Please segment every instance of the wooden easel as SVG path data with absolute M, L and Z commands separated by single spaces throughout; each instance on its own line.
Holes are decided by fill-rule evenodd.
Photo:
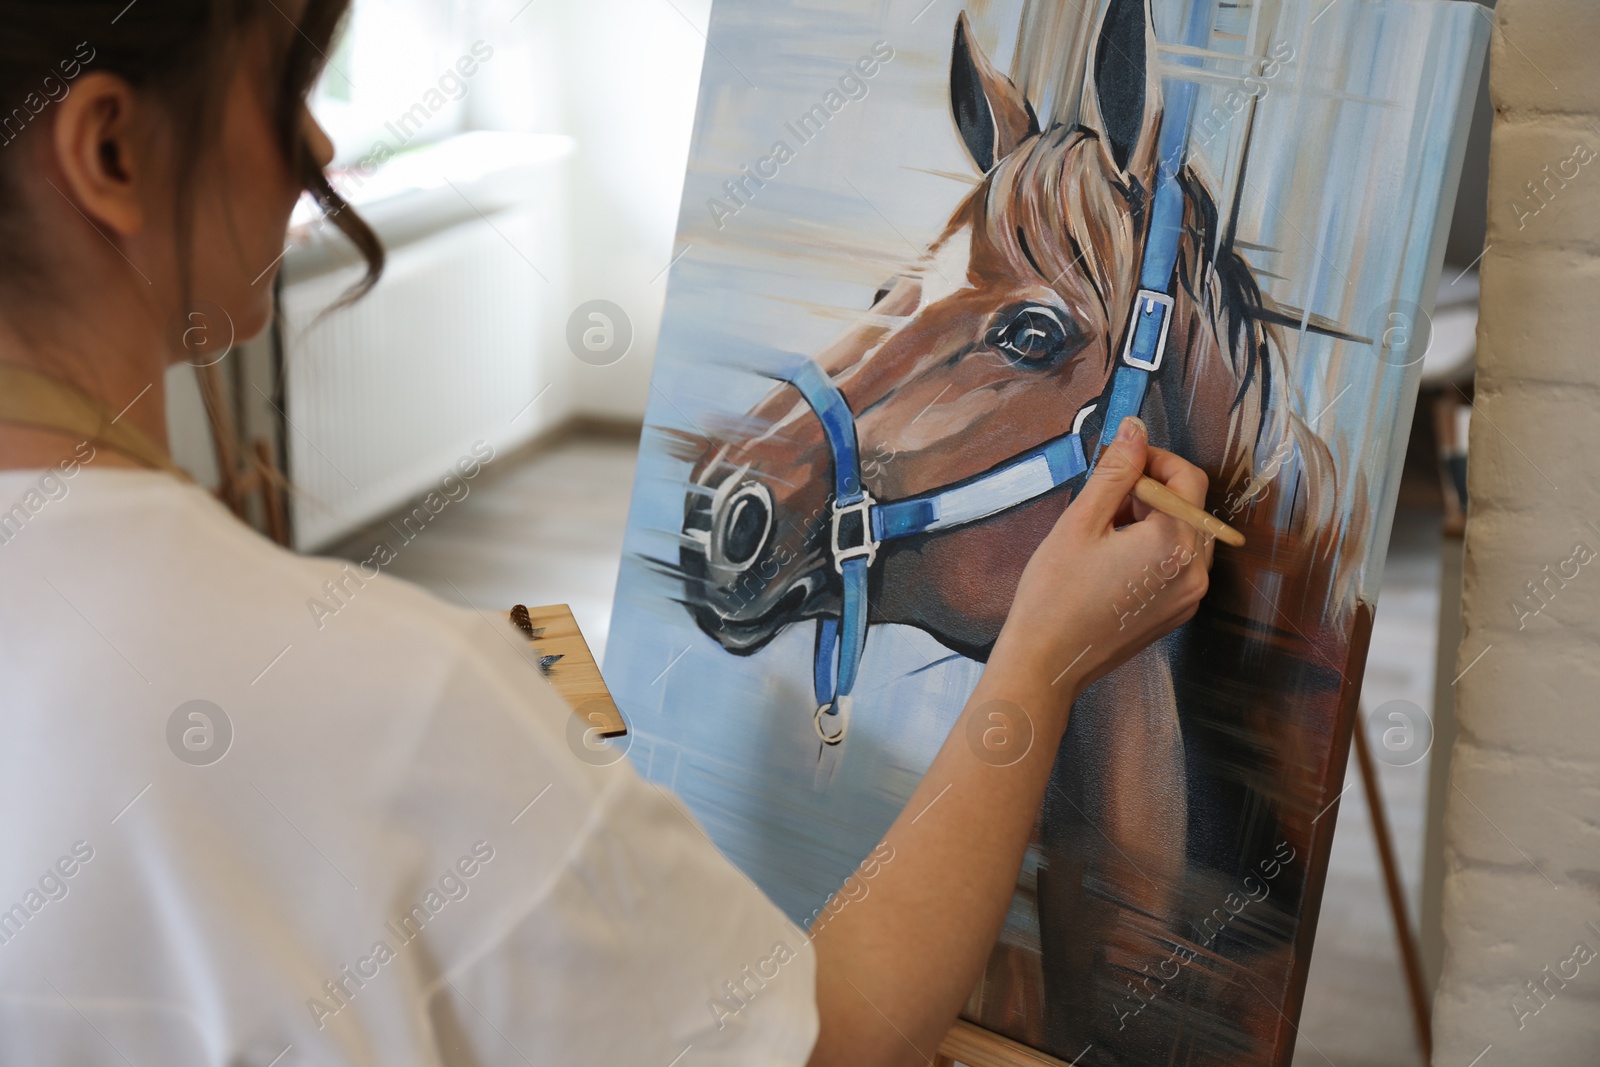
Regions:
M 288 546 L 290 539 L 285 494 L 287 482 L 279 470 L 270 443 L 263 438 L 256 438 L 248 449 L 242 449 L 228 397 L 217 363 L 195 366 L 197 380 L 207 416 L 218 473 L 218 484 L 214 494 L 241 520 L 249 522 L 248 506 L 252 497 L 259 499 L 267 534 L 278 544 Z
M 954 1067 L 958 1063 L 970 1067 L 1072 1067 L 1071 1064 L 1015 1042 L 963 1020 L 959 1020 L 946 1036 L 933 1062 L 935 1067 Z
M 1353 745 L 1356 754 L 1384 879 L 1385 890 L 1392 916 L 1416 1037 L 1421 1050 L 1423 1067 L 1428 1067 L 1432 1060 L 1431 1007 L 1426 992 L 1416 934 L 1411 926 L 1376 769 L 1364 728 L 1364 717 L 1359 713 L 1353 728 Z
M 1424 984 L 1416 935 L 1410 923 L 1377 772 L 1364 729 L 1365 717 L 1359 711 L 1351 734 L 1383 875 L 1385 891 L 1391 911 L 1416 1037 L 1421 1051 L 1423 1067 L 1430 1065 L 1432 1052 L 1430 1007 Z M 938 1067 L 1070 1067 L 1074 1066 L 960 1019 L 942 1043 L 933 1063 Z

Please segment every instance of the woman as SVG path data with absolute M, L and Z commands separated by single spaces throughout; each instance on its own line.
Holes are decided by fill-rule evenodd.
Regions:
M 1205 590 L 1211 550 L 1187 527 L 1130 501 L 1131 485 L 1144 470 L 1201 505 L 1206 479 L 1194 466 L 1149 446 L 1133 418 L 1027 567 L 981 685 L 872 863 L 867 890 L 808 935 L 791 926 L 668 799 L 623 763 L 596 769 L 567 745 L 570 714 L 490 622 L 388 578 L 356 579 L 334 562 L 296 557 L 257 537 L 171 468 L 161 386 L 189 308 L 222 308 L 244 338 L 268 324 L 272 278 L 293 203 L 308 188 L 379 270 L 382 250 L 321 176 L 333 151 L 304 103 L 345 3 L 334 0 L 74 0 L 49 4 L 0 0 L 0 100 L 16 103 L 0 154 L 0 640 L 0 1064 L 729 1064 L 925 1063 L 974 985 L 1001 923 L 1073 700 L 1088 684 L 1191 616 Z M 997 700 L 1025 713 L 1035 740 L 1019 763 L 994 768 L 971 743 Z M 1175 553 L 1198 560 L 1120 631 L 1109 627 L 1127 580 Z M 332 581 L 347 605 L 317 628 L 303 608 Z

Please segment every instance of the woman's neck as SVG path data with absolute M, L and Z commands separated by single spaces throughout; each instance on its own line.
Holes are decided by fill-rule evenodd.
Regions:
M 134 327 L 113 336 L 103 329 L 104 321 L 61 325 L 60 329 L 19 331 L 13 323 L 0 318 L 0 364 L 32 371 L 58 381 L 85 395 L 105 412 L 108 418 L 145 436 L 165 454 L 169 452 L 166 424 L 164 379 L 166 363 L 164 347 L 158 334 Z M 80 432 L 0 419 L 0 469 L 36 469 L 56 465 L 73 456 L 86 437 Z M 111 467 L 139 467 L 145 465 L 110 449 L 96 449 L 95 465 Z

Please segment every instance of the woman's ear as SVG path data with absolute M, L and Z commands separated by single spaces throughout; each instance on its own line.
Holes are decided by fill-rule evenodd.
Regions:
M 59 191 L 94 225 L 108 236 L 132 237 L 142 229 L 147 219 L 139 183 L 149 181 L 141 150 L 145 147 L 133 89 L 124 79 L 101 71 L 83 74 L 55 107 L 51 137 L 54 165 L 46 170 L 58 172 L 62 184 Z

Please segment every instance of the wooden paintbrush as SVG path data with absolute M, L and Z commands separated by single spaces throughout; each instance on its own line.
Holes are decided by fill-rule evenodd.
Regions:
M 1241 547 L 1246 543 L 1243 535 L 1219 519 L 1187 501 L 1161 483 L 1147 476 L 1141 476 L 1133 490 L 1134 497 L 1152 508 L 1189 524 L 1202 533 L 1207 534 L 1233 547 Z

